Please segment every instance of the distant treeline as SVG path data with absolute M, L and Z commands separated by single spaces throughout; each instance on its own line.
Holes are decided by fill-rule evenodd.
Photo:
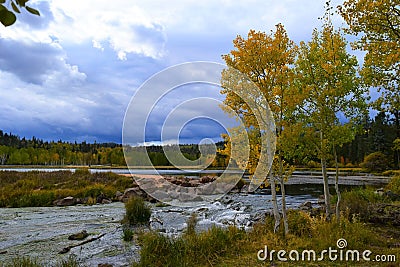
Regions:
M 35 137 L 31 139 L 21 138 L 17 135 L 10 133 L 5 133 L 0 130 L 0 165 L 40 165 L 51 166 L 74 165 L 84 165 L 88 166 L 93 165 L 126 166 L 122 145 L 115 143 L 108 143 L 66 142 L 61 140 L 57 141 L 44 141 Z M 151 161 L 154 166 L 172 166 L 164 154 L 162 146 L 147 146 L 146 149 Z M 189 145 L 180 145 L 179 147 L 182 154 L 189 160 L 197 160 L 200 156 L 199 146 L 195 144 Z M 217 153 L 217 157 L 212 164 L 213 167 L 223 167 L 226 163 L 226 157 Z M 216 144 L 217 148 L 223 148 L 224 144 L 222 141 Z
M 344 145 L 340 150 L 342 164 L 348 164 L 350 163 L 356 165 L 362 162 L 366 156 L 374 152 L 381 152 L 387 156 L 388 161 L 387 163 L 389 168 L 400 168 L 400 152 L 394 143 L 396 139 L 400 138 L 400 123 L 394 116 L 390 116 L 380 111 L 373 120 L 368 116 L 366 116 L 359 126 L 360 130 L 352 142 Z
M 0 130 L 0 165 L 9 165 L 93 165 L 97 164 L 108 165 L 124 165 L 125 163 L 122 149 L 122 145 L 114 143 L 91 143 L 83 142 L 79 143 L 75 142 L 53 141 L 50 142 L 32 137 L 32 139 L 21 138 L 11 133 L 5 133 Z
M 126 148 L 126 154 L 129 166 L 147 166 L 151 165 L 158 166 L 178 166 L 182 167 L 187 166 L 209 166 L 215 168 L 223 168 L 227 166 L 229 159 L 229 157 L 219 152 L 219 150 L 223 149 L 225 144 L 224 142 L 217 142 L 215 145 L 217 151 L 214 150 L 214 145 L 208 144 L 201 145 L 203 149 L 199 149 L 199 145 L 195 144 L 185 144 L 177 145 L 157 146 L 135 147 Z M 151 163 L 147 162 L 149 157 Z M 202 155 L 200 151 L 202 151 Z
M 93 165 L 126 166 L 122 145 L 115 143 L 91 143 L 83 142 L 79 143 L 75 142 L 53 141 L 50 142 L 32 137 L 32 139 L 21 138 L 11 133 L 5 133 L 0 130 L 0 165 L 84 165 L 88 166 Z M 398 168 L 400 155 L 398 150 L 394 148 L 394 141 L 399 135 L 397 122 L 392 118 L 381 112 L 372 119 L 367 115 L 358 126 L 360 129 L 351 143 L 344 144 L 338 151 L 339 160 L 342 166 L 358 166 L 364 159 L 368 155 L 374 152 L 381 152 L 387 156 L 388 162 L 388 168 Z M 153 165 L 156 166 L 172 166 L 165 154 L 162 146 L 147 146 L 145 148 Z M 195 160 L 200 159 L 200 152 L 198 144 L 185 144 L 179 146 L 180 151 L 188 160 Z M 215 157 L 205 157 L 202 163 L 217 168 L 224 168 L 228 163 L 229 157 L 218 152 Z M 318 156 L 314 153 L 309 152 L 310 157 L 297 159 L 291 163 L 299 166 L 318 167 L 319 163 Z M 143 151 L 143 148 L 132 148 L 132 157 L 139 166 L 142 155 L 137 151 Z M 217 150 L 224 148 L 224 142 L 216 143 Z
M 379 112 L 373 119 L 366 115 L 363 120 L 359 120 L 358 129 L 357 134 L 352 142 L 344 144 L 342 147 L 338 148 L 339 165 L 342 167 L 350 167 L 357 166 L 364 161 L 366 156 L 375 152 L 382 152 L 386 157 L 387 169 L 392 168 L 398 169 L 400 161 L 400 152 L 394 143 L 400 136 L 398 121 L 395 118 L 388 115 L 383 112 Z M 318 156 L 314 152 L 309 154 L 314 156 L 308 158 L 298 159 L 292 163 L 298 166 L 301 165 L 311 167 L 319 167 L 319 161 Z M 335 162 L 331 158 L 330 166 L 333 167 Z

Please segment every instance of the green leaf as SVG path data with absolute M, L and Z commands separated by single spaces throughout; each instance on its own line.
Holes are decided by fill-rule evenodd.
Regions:
M 24 7 L 26 8 L 26 10 L 32 14 L 34 14 L 38 16 L 40 16 L 40 15 L 39 11 L 28 6 Z
M 0 4 L 4 4 L 5 2 L 5 0 L 0 0 Z
M 25 3 L 29 1 L 27 0 L 16 0 L 17 4 L 22 7 L 25 7 Z
M 12 9 L 17 13 L 20 13 L 20 11 L 17 6 L 14 2 L 11 2 Z
M 0 9 L 0 22 L 6 27 L 11 25 L 15 23 L 16 19 L 16 17 L 13 12 L 10 11 L 6 9 Z

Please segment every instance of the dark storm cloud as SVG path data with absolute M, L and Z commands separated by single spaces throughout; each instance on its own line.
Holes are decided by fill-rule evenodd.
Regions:
M 53 44 L 39 43 L 27 43 L 19 41 L 15 41 L 10 39 L 0 39 L 0 70 L 10 72 L 18 76 L 21 80 L 29 83 L 40 84 L 45 80 L 47 75 L 54 70 L 62 68 L 62 50 Z

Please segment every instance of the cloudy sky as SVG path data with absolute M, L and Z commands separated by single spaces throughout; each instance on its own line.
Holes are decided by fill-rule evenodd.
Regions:
M 240 1 L 228 0 L 134 1 L 118 0 L 110 1 L 100 0 L 92 1 L 60 0 L 38 1 L 31 0 L 29 5 L 41 11 L 41 18 L 24 13 L 19 14 L 17 23 L 10 27 L 0 27 L 0 129 L 29 138 L 33 136 L 47 140 L 121 142 L 121 134 L 125 112 L 131 99 L 144 82 L 155 74 L 172 65 L 193 61 L 210 61 L 222 63 L 221 56 L 233 49 L 232 40 L 238 35 L 246 36 L 249 29 L 253 29 L 268 32 L 278 23 L 283 23 L 293 41 L 309 40 L 313 29 L 322 25 L 318 18 L 324 14 L 324 0 L 256 0 Z M 218 87 L 194 85 L 183 87 L 161 100 L 149 118 L 148 129 L 153 129 L 145 141 L 159 141 L 159 133 L 168 113 L 182 101 L 186 101 L 194 97 L 205 97 L 222 100 Z M 169 124 L 184 142 L 196 142 L 205 137 L 218 138 L 223 128 L 218 122 L 224 120 L 215 102 L 213 107 L 211 101 L 202 105 L 197 102 L 192 105 L 193 117 L 206 111 L 215 115 L 209 119 L 201 118 L 182 125 Z M 164 140 L 173 140 L 177 136 L 171 132 L 170 136 L 166 135 Z M 334 24 L 342 26 L 340 18 L 334 17 Z M 135 108 L 140 112 L 140 102 Z M 187 107 L 181 110 L 187 113 Z M 335 7 L 339 2 L 333 1 Z

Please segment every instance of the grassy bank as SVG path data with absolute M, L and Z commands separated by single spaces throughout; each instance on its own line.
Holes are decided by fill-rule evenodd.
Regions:
M 313 218 L 301 211 L 291 211 L 289 215 L 289 223 L 292 227 L 290 235 L 284 236 L 283 232 L 273 233 L 273 218 L 268 218 L 264 223 L 256 225 L 249 233 L 231 226 L 227 229 L 213 228 L 205 232 L 191 234 L 172 239 L 155 232 L 143 234 L 138 238 L 142 247 L 141 254 L 141 261 L 133 266 L 172 266 L 177 267 L 182 266 L 223 266 L 227 267 L 248 266 L 397 266 L 400 255 L 400 249 L 396 244 L 396 240 L 382 236 L 372 227 L 355 219 L 349 220 L 345 215 L 339 222 L 335 220 L 327 221 L 323 217 Z M 358 261 L 331 261 L 326 253 L 322 261 L 301 259 L 303 250 L 315 250 L 317 260 L 320 256 L 321 251 L 330 249 L 338 249 L 337 241 L 342 238 L 346 240 L 348 245 L 345 249 L 358 250 L 361 254 L 365 250 L 372 250 L 371 259 L 377 255 L 395 255 L 397 262 L 377 263 L 362 260 Z M 266 245 L 269 252 L 275 250 L 271 261 L 269 256 L 264 260 L 258 259 L 257 255 L 260 250 L 265 250 Z M 300 261 L 289 260 L 289 252 L 293 250 L 299 251 Z M 287 262 L 279 261 L 276 254 L 280 250 L 286 251 Z M 264 251 L 259 256 L 264 257 Z
M 132 185 L 132 179 L 109 172 L 90 173 L 87 169 L 79 169 L 75 172 L 67 171 L 46 172 L 36 171 L 28 172 L 6 171 L 0 171 L 0 207 L 16 207 L 39 206 L 49 206 L 53 205 L 53 201 L 59 199 L 69 196 L 80 198 L 87 198 L 89 203 L 96 203 L 95 198 L 101 194 L 108 198 L 114 198 L 116 191 L 123 191 Z

